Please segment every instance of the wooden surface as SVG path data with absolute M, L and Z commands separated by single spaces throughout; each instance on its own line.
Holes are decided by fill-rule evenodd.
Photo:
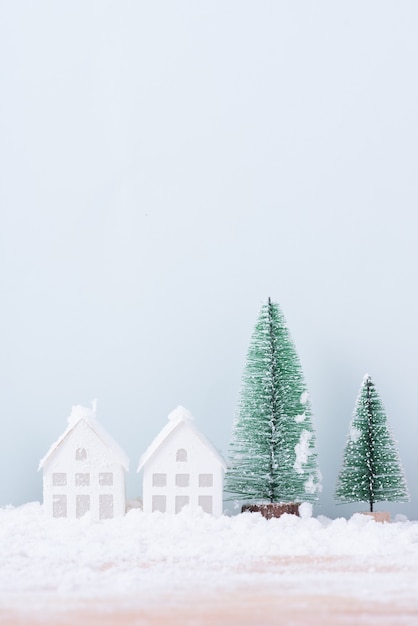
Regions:
M 68 596 L 60 598 L 52 592 L 47 596 L 15 598 L 13 603 L 0 603 L 0 624 L 7 626 L 186 626 L 352 626 L 374 625 L 385 626 L 416 626 L 418 622 L 418 565 L 407 568 L 381 564 L 377 566 L 341 558 L 308 558 L 300 556 L 256 563 L 248 572 L 247 582 L 234 587 L 223 585 L 221 571 L 219 577 L 219 587 L 206 589 L 197 588 L 189 593 L 184 589 L 175 594 L 163 590 L 145 598 L 139 589 L 137 597 L 121 595 L 117 598 L 82 600 Z M 278 575 L 273 586 L 266 584 L 270 573 Z

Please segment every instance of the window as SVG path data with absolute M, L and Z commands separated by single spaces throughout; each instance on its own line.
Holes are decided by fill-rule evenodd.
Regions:
M 102 486 L 113 486 L 113 473 L 107 472 L 105 473 L 99 473 L 99 485 Z
M 67 495 L 53 495 L 53 517 L 56 518 L 67 517 Z
M 199 496 L 198 501 L 199 506 L 203 509 L 204 512 L 211 514 L 213 513 L 213 503 L 212 496 L 202 495 L 204 496 Z
M 66 486 L 67 482 L 67 477 L 66 473 L 53 473 L 52 476 L 52 482 L 53 486 Z
M 213 474 L 199 474 L 199 487 L 212 487 L 213 485 Z
M 163 473 L 154 473 L 152 476 L 152 486 L 155 487 L 165 487 L 167 483 L 167 475 Z
M 77 495 L 76 498 L 76 517 L 79 518 L 81 517 L 90 511 L 90 496 L 88 495 Z
M 76 473 L 75 476 L 75 485 L 78 486 L 89 486 L 90 484 L 90 474 L 88 473 Z
M 184 449 L 178 449 L 176 453 L 176 461 L 179 462 L 187 462 L 187 451 Z
M 82 448 L 78 448 L 76 451 L 75 455 L 75 459 L 79 461 L 82 461 L 87 459 L 87 453 L 86 449 Z
M 181 487 L 188 487 L 189 485 L 190 479 L 190 475 L 188 474 L 176 474 L 175 478 L 175 482 L 176 486 Z
M 183 509 L 183 507 L 189 504 L 189 497 L 187 496 L 182 495 L 180 496 L 176 496 L 175 501 L 175 512 L 178 513 Z
M 154 512 L 156 511 L 164 513 L 166 512 L 166 496 L 164 495 L 154 495 L 152 498 L 152 511 Z
M 109 519 L 113 518 L 113 495 L 109 494 L 99 494 L 99 519 Z

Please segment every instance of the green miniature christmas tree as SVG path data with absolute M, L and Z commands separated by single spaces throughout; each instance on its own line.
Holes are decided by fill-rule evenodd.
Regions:
M 320 475 L 315 447 L 315 435 L 312 423 L 310 403 L 299 360 L 284 318 L 277 304 L 269 301 L 262 306 L 252 337 L 243 376 L 241 394 L 230 447 L 228 468 L 226 476 L 226 489 L 233 497 L 251 502 L 287 503 L 291 502 L 314 501 L 320 488 Z
M 339 475 L 336 491 L 336 498 L 341 503 L 360 501 L 368 502 L 372 513 L 374 504 L 379 501 L 391 501 L 404 502 L 409 500 L 408 490 L 395 442 L 387 424 L 387 417 L 375 386 L 370 376 L 366 375 L 363 380 L 350 426 L 344 453 L 343 465 Z

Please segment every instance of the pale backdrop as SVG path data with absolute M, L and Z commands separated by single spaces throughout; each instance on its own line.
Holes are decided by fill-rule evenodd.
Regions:
M 363 375 L 371 373 L 392 421 L 413 500 L 410 505 L 394 505 L 390 510 L 418 518 L 418 482 L 416 466 L 418 427 L 416 400 L 417 356 L 418 46 L 418 4 L 413 1 L 288 2 L 272 1 L 40 1 L 0 0 L 0 276 L 1 293 L 0 358 L 1 419 L 0 424 L 0 505 L 41 499 L 41 477 L 37 472 L 38 461 L 64 429 L 72 405 L 98 400 L 98 418 L 131 457 L 128 496 L 140 494 L 140 481 L 135 472 L 139 457 L 179 403 L 190 409 L 203 432 L 222 452 L 226 453 L 248 343 L 261 303 L 269 296 L 281 305 L 300 354 L 314 409 L 324 489 L 318 513 L 345 516 L 362 505 L 334 507 L 333 494 L 351 413 Z

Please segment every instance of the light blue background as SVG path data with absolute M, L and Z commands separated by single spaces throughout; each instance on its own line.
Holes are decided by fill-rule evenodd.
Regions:
M 187 407 L 206 436 L 226 454 L 249 339 L 261 304 L 269 296 L 281 304 L 302 361 L 314 411 L 324 488 L 317 514 L 346 515 L 363 505 L 335 507 L 333 493 L 355 399 L 364 373 L 371 374 L 389 414 L 411 491 L 412 504 L 390 506 L 390 510 L 418 518 L 417 439 L 417 391 L 418 3 L 411 1 L 290 2 L 206 1 L 181 2 L 75 1 L 0 1 L 0 268 L 1 303 L 0 360 L 0 504 L 18 504 L 43 497 L 37 463 L 64 428 L 72 406 L 98 398 L 98 418 L 131 457 L 128 497 L 140 494 L 140 478 L 135 472 L 138 459 L 178 403 Z

